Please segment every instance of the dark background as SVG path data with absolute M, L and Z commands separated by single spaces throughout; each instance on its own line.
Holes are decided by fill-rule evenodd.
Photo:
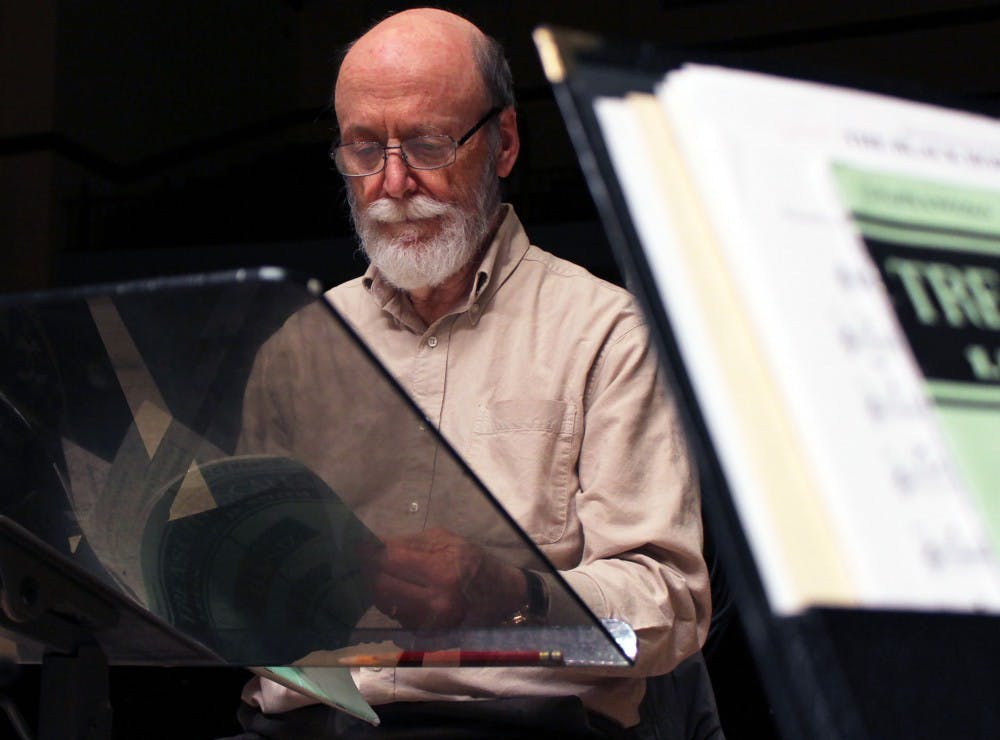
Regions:
M 327 104 L 340 48 L 371 23 L 407 3 L 317 0 L 0 0 L 0 292 L 266 264 L 286 265 L 333 285 L 364 270 L 350 234 L 340 182 L 326 157 L 334 129 Z M 588 191 L 530 38 L 539 22 L 581 29 L 624 40 L 643 40 L 700 54 L 737 53 L 755 65 L 946 101 L 995 114 L 1000 106 L 1000 3 L 969 0 L 547 0 L 471 1 L 443 4 L 476 22 L 506 45 L 517 85 L 523 151 L 507 189 L 534 242 L 615 281 L 619 279 Z M 117 668 L 111 672 L 118 738 L 209 737 L 236 731 L 230 720 L 244 674 L 236 670 Z M 768 709 L 746 655 L 737 619 L 717 646 L 711 666 L 729 738 L 772 736 Z M 28 668 L 12 688 L 34 724 L 38 671 Z M 0 716 L 0 738 L 13 736 Z

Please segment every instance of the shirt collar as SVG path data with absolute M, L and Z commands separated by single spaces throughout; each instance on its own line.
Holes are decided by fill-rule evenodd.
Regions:
M 465 303 L 455 313 L 467 313 L 472 324 L 476 325 L 497 292 L 511 275 L 527 251 L 529 242 L 520 221 L 509 204 L 502 204 L 501 221 L 481 261 L 469 296 Z M 376 268 L 370 265 L 362 280 L 364 286 L 378 306 L 413 331 L 420 333 L 426 328 L 413 309 L 406 295 L 387 283 L 381 276 Z

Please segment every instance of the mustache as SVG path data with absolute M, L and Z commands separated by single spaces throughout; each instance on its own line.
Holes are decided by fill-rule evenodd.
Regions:
M 371 203 L 365 210 L 365 215 L 373 221 L 384 223 L 398 223 L 408 221 L 429 219 L 444 216 L 452 212 L 453 206 L 424 195 L 416 195 L 403 201 L 387 198 L 382 198 Z

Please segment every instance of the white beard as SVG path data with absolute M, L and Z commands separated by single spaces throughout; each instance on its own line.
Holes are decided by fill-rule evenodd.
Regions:
M 391 285 L 406 291 L 427 287 L 436 287 L 466 266 L 480 252 L 499 204 L 499 188 L 495 172 L 487 171 L 468 210 L 454 204 L 442 202 L 425 195 L 416 195 L 404 200 L 381 198 L 359 212 L 352 189 L 348 186 L 348 197 L 353 222 L 363 249 L 370 262 Z M 436 218 L 439 223 L 437 233 L 429 237 L 421 237 L 420 222 Z M 394 235 L 385 234 L 385 224 L 393 224 Z

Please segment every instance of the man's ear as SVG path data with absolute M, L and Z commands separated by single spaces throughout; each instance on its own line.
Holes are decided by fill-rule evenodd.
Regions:
M 516 111 L 513 107 L 508 107 L 502 111 L 499 118 L 500 138 L 500 144 L 497 154 L 496 166 L 498 176 L 503 179 L 510 173 L 516 161 L 519 152 L 520 144 L 517 126 Z

